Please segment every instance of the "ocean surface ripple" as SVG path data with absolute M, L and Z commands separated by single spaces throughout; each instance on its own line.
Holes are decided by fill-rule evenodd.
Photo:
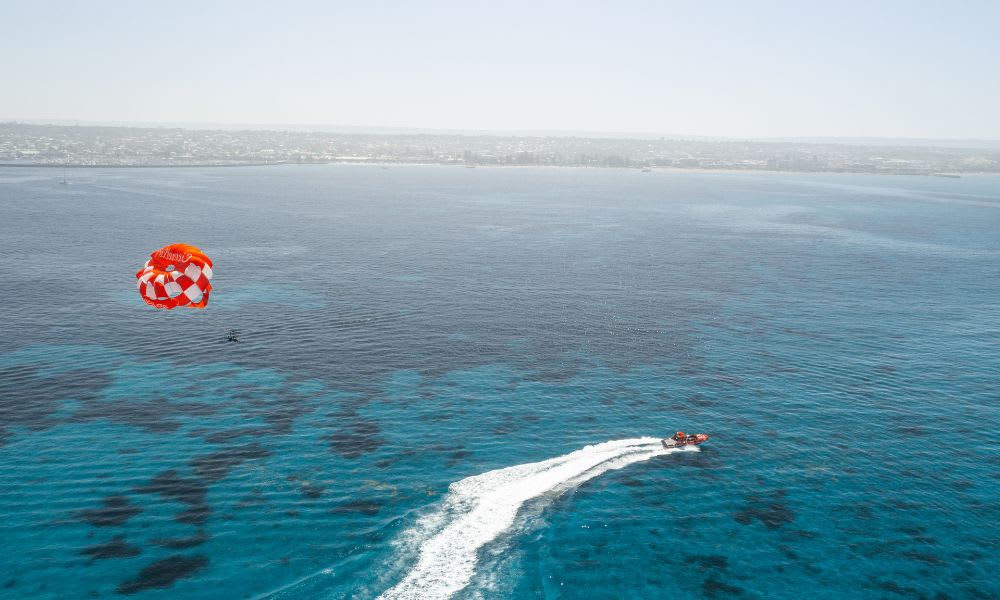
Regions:
M 5 292 L 0 332 L 0 597 L 37 600 L 132 597 L 143 600 L 454 598 L 764 598 L 768 597 L 977 599 L 1000 597 L 1000 475 L 1000 177 L 933 178 L 822 174 L 700 173 L 583 169 L 510 169 L 343 165 L 289 165 L 224 169 L 72 169 L 64 186 L 61 170 L 0 168 L 0 280 Z M 217 266 L 208 310 L 153 311 L 138 298 L 133 277 L 152 250 L 177 241 L 202 247 Z M 698 451 L 665 452 L 654 439 L 681 430 L 712 435 Z M 226 343 L 229 328 L 242 330 L 242 344 Z

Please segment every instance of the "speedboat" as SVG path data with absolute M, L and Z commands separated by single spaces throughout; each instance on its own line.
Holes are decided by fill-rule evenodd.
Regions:
M 708 440 L 709 436 L 706 434 L 686 434 L 683 432 L 678 432 L 671 437 L 661 440 L 663 447 L 668 449 L 691 445 L 698 445 Z

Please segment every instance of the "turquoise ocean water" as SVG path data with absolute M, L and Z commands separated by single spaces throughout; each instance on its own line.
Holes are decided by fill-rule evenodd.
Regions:
M 254 168 L 70 170 L 66 187 L 52 169 L 0 168 L 0 284 L 4 290 L 0 324 L 0 597 L 37 599 L 560 598 L 998 598 L 1000 565 L 1000 177 L 939 178 L 424 167 L 279 166 Z M 175 241 L 200 246 L 216 263 L 215 289 L 207 310 L 156 311 L 141 303 L 133 277 L 152 250 Z M 701 450 L 663 453 L 654 439 L 680 429 L 713 436 Z M 230 327 L 243 331 L 240 345 L 224 341 Z

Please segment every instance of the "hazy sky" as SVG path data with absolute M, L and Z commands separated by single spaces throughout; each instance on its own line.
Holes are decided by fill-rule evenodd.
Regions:
M 0 119 L 357 125 L 456 129 L 644 132 L 742 137 L 785 136 L 1000 137 L 1000 1 L 847 1 L 738 2 L 680 1 L 618 2 L 475 1 L 182 2 L 1 0 L 0 5 Z

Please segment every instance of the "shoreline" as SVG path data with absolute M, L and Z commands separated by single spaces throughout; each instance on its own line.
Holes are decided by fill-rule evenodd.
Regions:
M 814 174 L 849 175 L 904 176 L 950 178 L 958 178 L 980 176 L 1000 176 L 1000 171 L 990 171 L 926 173 L 884 172 L 837 170 L 804 171 L 790 170 L 719 168 L 676 167 L 651 167 L 649 171 L 643 171 L 644 167 L 623 167 L 576 165 L 498 164 L 474 165 L 483 169 L 572 169 L 653 172 L 748 174 Z M 464 163 L 381 162 L 377 161 L 332 161 L 307 163 L 285 162 L 235 163 L 221 164 L 211 163 L 173 164 L 138 164 L 134 165 L 104 164 L 85 165 L 75 164 L 0 163 L 0 168 L 118 169 L 219 168 L 294 166 L 314 166 L 353 165 L 385 167 L 393 166 L 408 167 L 417 166 L 467 168 Z

